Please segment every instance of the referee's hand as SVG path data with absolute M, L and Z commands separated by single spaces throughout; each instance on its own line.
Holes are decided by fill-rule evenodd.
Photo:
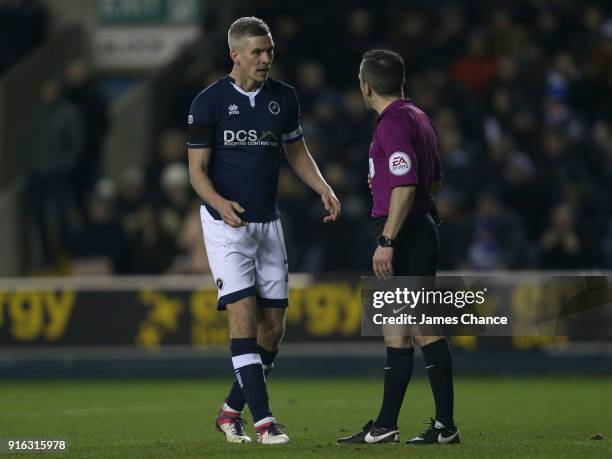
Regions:
M 373 270 L 377 278 L 384 280 L 390 280 L 393 276 L 393 268 L 392 264 L 393 254 L 393 247 L 387 247 L 377 246 L 373 258 Z
M 248 223 L 244 221 L 237 214 L 245 212 L 245 209 L 241 207 L 239 203 L 223 199 L 217 206 L 216 209 L 222 218 L 225 223 L 234 228 L 244 226 Z

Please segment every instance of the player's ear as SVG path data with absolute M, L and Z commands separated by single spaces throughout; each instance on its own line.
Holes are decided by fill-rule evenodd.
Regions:
M 229 53 L 232 60 L 234 64 L 239 65 L 240 63 L 239 57 L 239 53 L 238 51 L 234 49 L 230 49 Z

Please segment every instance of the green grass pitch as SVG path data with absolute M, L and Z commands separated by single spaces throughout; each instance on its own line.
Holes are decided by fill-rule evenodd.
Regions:
M 405 445 L 404 441 L 421 432 L 426 422 L 433 413 L 433 404 L 427 380 L 417 379 L 411 382 L 400 419 L 402 443 L 398 445 L 337 446 L 335 438 L 354 432 L 377 413 L 381 393 L 382 379 L 283 379 L 272 376 L 269 381 L 272 408 L 279 422 L 286 424 L 291 443 L 283 446 L 231 445 L 226 443 L 222 435 L 214 430 L 213 419 L 229 387 L 230 380 L 172 380 L 0 382 L 0 439 L 65 439 L 71 444 L 68 454 L 42 455 L 42 457 L 161 458 L 195 457 L 204 458 L 364 458 L 392 454 L 413 458 L 488 458 L 493 457 L 612 458 L 612 378 L 456 378 L 456 419 L 461 431 L 462 445 L 424 446 Z M 605 439 L 597 441 L 590 438 L 600 432 Z M 39 453 L 31 455 L 19 454 L 14 457 L 41 457 Z M 252 423 L 248 422 L 249 433 L 254 437 Z

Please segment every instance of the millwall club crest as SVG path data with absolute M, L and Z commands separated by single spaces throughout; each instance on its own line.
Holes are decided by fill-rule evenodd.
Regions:
M 274 115 L 278 115 L 280 111 L 280 105 L 275 101 L 271 101 L 268 106 L 270 113 L 272 113 Z

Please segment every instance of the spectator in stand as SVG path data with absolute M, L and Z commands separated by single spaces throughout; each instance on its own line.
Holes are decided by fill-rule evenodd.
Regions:
M 493 52 L 497 54 L 523 54 L 528 48 L 528 33 L 524 26 L 516 22 L 510 9 L 505 9 L 502 7 L 492 9 L 489 15 L 485 15 L 485 19 L 487 40 L 490 45 Z
M 500 197 L 503 203 L 520 217 L 525 226 L 527 240 L 533 243 L 538 241 L 542 230 L 541 215 L 545 214 L 547 210 L 547 203 L 541 199 L 534 199 L 534 197 L 545 193 L 536 181 L 535 172 L 535 168 L 530 158 L 523 153 L 517 151 L 512 153 L 508 159 L 507 166 L 500 185 Z
M 73 170 L 72 179 L 79 208 L 84 219 L 87 215 L 86 208 L 87 198 L 102 174 L 102 149 L 104 137 L 109 127 L 106 100 L 97 86 L 96 82 L 92 77 L 88 66 L 84 59 L 76 59 L 68 65 L 65 72 L 65 98 L 79 108 L 84 122 L 84 138 L 82 147 Z
M 109 259 L 113 274 L 128 274 L 131 270 L 131 250 L 129 238 L 115 215 L 115 186 L 110 179 L 103 179 L 97 183 L 95 190 L 89 202 L 89 213 L 86 224 L 83 229 L 72 236 L 69 241 L 71 255 L 81 259 L 104 258 Z
M 488 53 L 485 42 L 485 36 L 480 32 L 474 32 L 468 39 L 465 54 L 459 57 L 452 68 L 452 73 L 457 83 L 469 94 L 476 97 L 484 92 L 492 81 L 496 74 L 496 60 L 495 56 Z
M 320 251 L 320 257 L 318 263 L 314 263 L 309 267 L 312 272 L 322 271 L 327 272 L 339 272 L 344 270 L 346 266 L 358 266 L 356 261 L 361 254 L 354 248 L 363 246 L 359 237 L 361 228 L 355 224 L 355 216 L 363 217 L 368 212 L 365 208 L 355 211 L 355 204 L 351 202 L 348 178 L 345 168 L 338 164 L 330 164 L 325 169 L 323 174 L 336 192 L 341 196 L 348 197 L 343 202 L 343 218 L 336 221 L 334 227 L 327 227 L 322 231 L 319 223 L 323 215 L 319 207 L 311 207 L 311 211 L 317 212 L 316 217 L 310 219 L 318 228 L 314 228 L 318 235 L 316 245 L 312 248 L 315 252 Z M 371 261 L 371 257 L 369 260 L 361 266 L 367 268 Z
M 159 215 L 156 210 L 152 205 L 145 205 L 140 208 L 138 212 L 138 223 L 135 235 L 132 239 L 133 267 L 133 272 L 139 274 L 160 274 L 169 270 L 178 252 L 176 239 L 169 233 L 165 230 L 160 221 Z
M 370 113 L 363 103 L 363 97 L 359 90 L 348 90 L 343 95 L 343 104 L 342 109 L 343 117 L 342 121 L 346 130 L 349 134 L 344 143 L 340 148 L 342 154 L 337 156 L 337 160 L 340 161 L 348 168 L 347 173 L 355 168 L 361 166 L 363 162 L 363 153 L 364 149 L 363 145 L 367 145 L 370 140 L 374 124 Z M 369 197 L 370 193 L 366 190 L 359 190 L 364 196 Z M 359 174 L 361 182 L 362 182 L 362 174 Z
M 494 194 L 485 192 L 478 198 L 477 209 L 471 220 L 472 238 L 467 253 L 469 268 L 476 270 L 495 270 L 512 269 L 525 264 L 525 254 L 524 233 L 520 220 L 511 212 L 503 208 Z
M 449 186 L 445 185 L 441 190 L 436 197 L 436 204 L 440 220 L 443 224 L 439 227 L 440 243 L 440 250 L 439 269 L 443 270 L 466 269 L 468 268 L 465 261 L 469 245 L 471 241 L 472 235 L 470 220 L 465 214 L 466 204 L 465 198 L 462 193 L 454 189 Z
M 322 65 L 314 61 L 305 61 L 299 67 L 297 73 L 297 90 L 300 95 L 300 106 L 304 114 L 310 114 L 316 102 L 321 98 L 329 97 L 334 98 L 335 92 L 328 87 L 326 80 L 326 74 Z
M 575 225 L 574 214 L 574 209 L 566 203 L 558 205 L 553 209 L 548 229 L 545 231 L 540 243 L 540 260 L 539 267 L 546 269 L 579 269 L 585 267 L 584 247 L 584 243 L 577 230 Z
M 125 171 L 121 176 L 118 183 L 117 192 L 117 217 L 123 227 L 130 236 L 134 235 L 138 228 L 138 210 L 147 203 L 147 197 L 144 179 L 144 174 L 140 169 L 134 168 Z
M 77 108 L 62 97 L 59 82 L 54 79 L 48 79 L 42 85 L 39 104 L 34 107 L 26 138 L 24 169 L 26 180 L 25 190 L 27 215 L 33 218 L 33 223 L 41 249 L 41 263 L 44 268 L 50 267 L 57 255 L 63 251 L 65 237 L 73 232 L 75 218 L 74 191 L 70 186 L 70 176 L 83 146 L 83 120 Z M 53 210 L 51 215 L 56 218 L 49 218 L 49 210 Z
M 467 146 L 463 144 L 460 131 L 455 128 L 438 128 L 439 136 L 439 153 L 444 173 L 444 187 L 448 186 L 452 188 L 462 190 L 465 198 L 470 202 L 473 202 L 479 189 L 482 185 L 482 181 L 479 180 L 477 163 L 475 154 Z
M 296 81 L 296 70 L 302 62 L 303 56 L 307 54 L 307 41 L 303 39 L 302 24 L 294 15 L 284 14 L 276 20 L 273 29 L 275 33 L 274 37 L 275 41 L 275 54 L 283 56 L 281 66 L 289 72 L 280 80 L 290 79 L 290 81 Z M 273 69 L 280 68 L 278 62 L 275 62 Z
M 387 27 L 388 31 L 388 39 L 392 48 L 402 55 L 405 60 L 406 68 L 412 71 L 407 74 L 421 73 L 426 69 L 428 57 L 432 54 L 432 42 L 429 38 L 432 33 L 432 29 L 431 18 L 427 10 L 420 8 L 413 8 L 406 6 L 399 7 L 399 3 L 391 17 L 391 26 Z M 427 111 L 426 107 L 421 107 L 423 110 Z
M 173 128 L 162 132 L 157 142 L 157 150 L 153 159 L 147 168 L 146 177 L 147 189 L 154 193 L 160 190 L 161 178 L 162 173 L 166 166 L 175 162 L 182 162 L 187 165 L 187 156 L 185 150 L 186 138 L 186 134 L 183 129 Z
M 459 7 L 455 5 L 449 5 L 449 7 L 444 8 L 439 19 L 439 25 L 432 30 L 432 39 L 435 51 L 432 55 L 436 61 L 436 66 L 444 67 L 446 63 L 452 61 L 459 55 L 462 50 L 461 45 L 466 34 L 466 19 L 464 11 Z
M 165 230 L 175 238 L 177 238 L 183 221 L 186 217 L 190 207 L 191 201 L 194 197 L 193 193 L 190 186 L 188 168 L 182 163 L 177 163 L 168 164 L 162 172 L 161 181 L 161 195 L 159 205 L 159 211 L 160 221 Z

